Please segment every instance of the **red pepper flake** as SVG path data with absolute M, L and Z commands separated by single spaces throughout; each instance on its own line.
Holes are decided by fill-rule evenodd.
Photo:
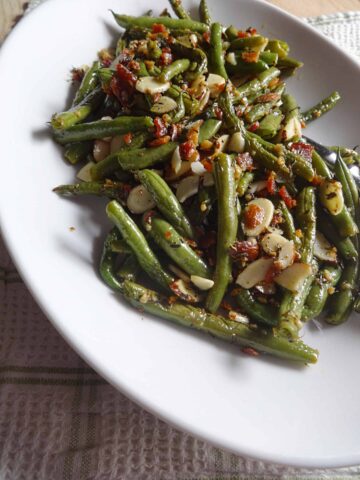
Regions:
M 170 141 L 170 137 L 171 136 L 167 135 L 166 136 L 158 138 L 155 139 L 149 142 L 148 145 L 150 147 L 155 147 L 166 144 L 167 143 Z
M 109 92 L 105 92 L 105 93 L 114 95 L 119 101 L 121 105 L 125 107 L 129 106 L 130 98 L 131 96 L 126 88 L 123 88 L 123 86 L 120 81 L 116 76 L 113 76 L 110 82 Z
M 207 29 L 207 31 L 203 33 L 203 38 L 205 42 L 210 43 L 210 33 Z
M 312 158 L 312 153 L 314 149 L 315 148 L 311 145 L 303 142 L 296 142 L 291 144 L 290 150 L 294 153 L 299 155 L 309 162 L 311 162 Z
M 276 191 L 276 184 L 275 180 L 276 176 L 275 172 L 271 171 L 268 176 L 267 181 L 266 187 L 267 191 L 270 195 L 274 195 Z
M 157 138 L 163 137 L 163 136 L 167 135 L 167 129 L 165 124 L 163 120 L 159 117 L 155 117 L 154 121 L 155 131 L 154 136 Z
M 132 133 L 131 132 L 129 132 L 127 133 L 123 136 L 124 143 L 127 145 L 130 145 L 132 141 L 133 137 Z
M 189 161 L 194 156 L 196 152 L 196 148 L 193 142 L 191 141 L 187 141 L 182 143 L 181 143 L 179 147 L 180 153 L 181 158 Z
M 264 209 L 259 206 L 255 204 L 249 204 L 246 208 L 244 214 L 244 219 L 245 227 L 248 229 L 252 229 L 262 223 L 265 214 Z
M 260 250 L 258 244 L 254 242 L 250 241 L 236 241 L 230 248 L 229 252 L 231 257 L 235 260 L 243 260 L 249 262 L 256 260 L 258 258 Z
M 85 73 L 84 69 L 80 68 L 73 68 L 71 71 L 71 76 L 72 82 L 81 82 L 85 74 Z
M 128 67 L 130 70 L 138 72 L 140 70 L 140 66 L 139 62 L 135 61 L 136 60 L 131 60 L 128 65 Z
M 260 355 L 258 351 L 251 347 L 245 347 L 240 350 L 245 354 L 246 354 L 250 356 L 256 357 Z
M 237 33 L 238 38 L 245 38 L 251 36 L 251 34 L 250 33 L 246 31 L 246 32 L 241 30 L 240 29 Z
M 249 153 L 247 152 L 243 152 L 245 153 L 241 153 L 236 156 L 236 161 L 243 171 L 249 171 L 253 170 L 253 159 Z
M 170 239 L 172 235 L 170 231 L 166 231 L 164 235 L 166 239 Z
M 155 33 L 163 33 L 167 31 L 167 28 L 162 24 L 158 24 L 154 23 L 152 27 L 152 32 Z
M 258 61 L 259 57 L 259 52 L 249 51 L 244 51 L 243 53 L 242 51 L 241 58 L 247 63 L 255 63 Z
M 286 205 L 289 209 L 291 209 L 296 206 L 296 200 L 291 197 L 287 190 L 285 186 L 283 185 L 279 190 L 279 195 L 284 201 Z
M 249 27 L 246 31 L 252 36 L 256 35 L 257 33 L 257 29 L 253 27 Z
M 161 65 L 168 65 L 172 63 L 173 59 L 171 51 L 171 49 L 167 47 L 166 47 L 162 49 L 162 53 L 160 57 L 160 61 Z
M 258 129 L 260 125 L 258 121 L 255 122 L 248 127 L 248 131 L 253 132 L 254 132 Z

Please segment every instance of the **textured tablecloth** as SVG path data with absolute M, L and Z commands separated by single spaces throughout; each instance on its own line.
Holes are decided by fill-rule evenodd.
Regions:
M 91 369 L 64 341 L 41 312 L 17 274 L 5 247 L 0 238 L 0 480 L 209 480 L 272 479 L 276 480 L 313 479 L 360 479 L 360 466 L 347 469 L 314 471 L 284 467 L 236 456 L 216 448 L 187 434 L 177 431 L 140 408 L 117 391 Z M 307 19 L 310 23 L 355 54 L 360 55 L 360 12 Z M 34 1 L 29 6 L 34 7 L 40 1 Z

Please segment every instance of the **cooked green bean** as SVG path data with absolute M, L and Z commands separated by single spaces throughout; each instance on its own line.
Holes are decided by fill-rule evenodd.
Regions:
M 167 161 L 177 146 L 177 142 L 170 142 L 157 147 L 122 150 L 109 156 L 106 160 L 110 161 L 110 159 L 116 158 L 119 165 L 123 170 L 134 170 L 148 168 L 158 163 Z
M 160 75 L 159 78 L 162 82 L 165 82 L 170 80 L 177 75 L 182 73 L 189 69 L 190 65 L 190 61 L 187 59 L 178 59 L 180 60 L 176 60 L 168 66 L 166 66 Z
M 181 19 L 190 19 L 190 17 L 189 15 L 184 8 L 182 4 L 181 0 L 169 0 L 170 3 L 174 12 L 180 20 Z
M 209 140 L 215 136 L 221 128 L 222 124 L 221 120 L 210 118 L 205 121 L 201 126 L 199 132 L 199 144 L 206 140 Z
M 261 303 L 254 298 L 250 291 L 242 288 L 236 290 L 236 300 L 239 305 L 244 312 L 252 319 L 260 323 L 270 327 L 277 326 L 279 319 L 279 310 L 270 305 Z
M 108 180 L 104 182 L 84 182 L 75 184 L 65 185 L 61 185 L 53 189 L 53 191 L 63 196 L 67 196 L 90 195 L 102 196 L 120 201 L 124 201 L 127 197 L 129 192 L 129 186 L 121 182 L 110 181 Z
M 113 13 L 115 19 L 119 26 L 123 27 L 127 29 L 133 26 L 143 27 L 147 28 L 151 28 L 155 24 L 161 24 L 170 29 L 190 30 L 195 31 L 200 33 L 204 33 L 209 28 L 206 24 L 199 22 L 187 19 L 175 19 L 167 17 L 137 17 L 125 15 L 121 15 Z
M 358 267 L 358 261 L 346 264 L 341 276 L 338 286 L 338 290 L 335 294 L 331 296 L 328 307 L 328 313 L 325 318 L 326 322 L 333 325 L 338 325 L 345 322 L 350 314 L 352 309 L 353 303 L 355 299 L 357 285 L 356 284 L 359 270 Z
M 211 24 L 211 17 L 209 9 L 206 0 L 200 0 L 199 7 L 199 16 L 202 23 L 209 25 Z
M 103 248 L 100 264 L 99 268 L 100 274 L 104 281 L 108 286 L 114 290 L 118 291 L 122 291 L 122 284 L 116 276 L 114 265 L 115 264 L 115 260 L 118 254 L 113 251 L 111 247 L 114 241 L 121 241 L 121 237 L 119 231 L 114 227 L 107 236 L 104 243 Z
M 301 114 L 302 119 L 307 123 L 318 118 L 332 109 L 337 103 L 341 98 L 339 93 L 336 90 L 323 100 L 317 104 Z
M 210 31 L 211 34 L 210 39 L 210 49 L 208 54 L 209 58 L 209 70 L 210 72 L 221 76 L 227 80 L 228 76 L 224 65 L 224 61 L 222 47 L 222 28 L 220 23 L 212 23 Z
M 95 61 L 89 69 L 85 73 L 78 90 L 77 91 L 74 98 L 73 105 L 75 106 L 82 102 L 84 98 L 88 96 L 90 92 L 92 92 L 98 84 L 98 77 L 97 79 L 98 70 L 100 67 L 100 61 Z
M 93 148 L 92 142 L 82 142 L 80 143 L 72 143 L 65 146 L 64 153 L 64 158 L 70 163 L 74 165 L 81 161 L 86 159 L 87 155 L 92 152 Z
M 229 253 L 229 248 L 236 239 L 238 220 L 236 208 L 236 184 L 234 176 L 234 167 L 232 159 L 228 155 L 220 154 L 217 159 L 214 166 L 214 177 L 218 200 L 218 222 L 217 245 L 217 254 L 215 271 L 213 279 L 215 284 L 210 291 L 206 299 L 206 308 L 211 312 L 215 312 L 219 307 L 231 278 L 231 261 Z

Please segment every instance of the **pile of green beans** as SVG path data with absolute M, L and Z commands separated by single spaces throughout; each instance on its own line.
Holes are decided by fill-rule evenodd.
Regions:
M 138 17 L 113 13 L 114 20 L 122 29 L 112 48 L 101 50 L 90 68 L 73 70 L 73 80 L 78 87 L 70 109 L 53 115 L 50 126 L 54 140 L 63 147 L 65 160 L 72 165 L 80 165 L 77 183 L 57 186 L 53 191 L 62 196 L 92 195 L 108 199 L 104 210 L 113 227 L 105 237 L 98 270 L 105 283 L 136 308 L 238 345 L 248 354 L 265 353 L 305 364 L 317 363 L 318 351 L 304 344 L 300 338 L 304 324 L 321 315 L 329 324 L 337 325 L 346 321 L 355 307 L 360 310 L 357 288 L 359 272 L 359 194 L 348 166 L 360 160 L 358 152 L 344 147 L 329 147 L 339 152 L 336 166 L 328 165 L 316 151 L 301 138 L 305 125 L 331 110 L 341 98 L 336 91 L 304 112 L 286 88 L 286 78 L 302 67 L 302 62 L 291 57 L 289 45 L 283 40 L 267 38 L 252 28 L 242 30 L 213 21 L 206 0 L 200 0 L 198 20 L 192 18 L 179 0 L 168 0 L 176 17 L 169 14 L 154 17 L 151 13 Z

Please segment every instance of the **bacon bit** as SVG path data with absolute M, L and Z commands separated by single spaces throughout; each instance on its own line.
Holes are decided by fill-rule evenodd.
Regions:
M 260 355 L 258 351 L 251 347 L 245 347 L 240 350 L 245 354 L 254 357 L 256 357 Z
M 218 120 L 222 120 L 223 116 L 223 112 L 219 107 L 215 107 L 214 110 L 215 115 Z
M 269 82 L 268 86 L 270 87 L 268 88 L 272 88 L 276 86 L 280 81 L 281 80 L 277 77 L 278 78 L 275 78 Z
M 266 273 L 264 280 L 265 285 L 266 284 L 273 283 L 274 277 L 279 273 L 280 269 L 279 265 L 275 262 L 273 262 L 270 267 Z
M 271 224 L 271 226 L 276 226 L 282 223 L 283 223 L 283 218 L 280 212 L 275 210 L 275 212 L 272 219 Z
M 210 43 L 210 33 L 211 32 L 207 31 L 203 33 L 203 38 L 205 42 Z
M 171 136 L 167 135 L 159 138 L 157 138 L 149 142 L 148 145 L 150 147 L 156 147 L 164 144 L 169 143 L 170 139 L 170 137 Z
M 298 238 L 302 238 L 303 236 L 302 230 L 301 229 L 297 229 L 295 232 L 295 234 Z
M 276 176 L 275 172 L 271 171 L 268 176 L 267 180 L 267 184 L 266 187 L 267 191 L 270 195 L 274 195 L 276 192 L 276 184 L 275 180 Z
M 167 31 L 166 27 L 162 24 L 158 24 L 154 23 L 152 27 L 152 32 L 155 33 L 163 33 Z
M 257 29 L 253 27 L 249 27 L 246 31 L 249 33 L 250 33 L 251 36 L 253 36 L 257 34 Z
M 178 299 L 179 298 L 175 296 L 172 296 L 168 297 L 168 304 L 171 305 L 175 303 Z
M 120 80 L 115 76 L 113 76 L 110 82 L 109 88 L 109 92 L 104 92 L 113 95 L 119 100 L 120 104 L 124 107 L 128 107 L 130 99 L 130 95 L 128 91 L 122 87 Z
M 131 60 L 128 65 L 128 68 L 131 70 L 138 71 L 140 70 L 140 66 L 139 62 L 135 61 L 136 60 Z
M 130 132 L 127 133 L 123 136 L 123 140 L 126 145 L 130 145 L 132 141 L 133 137 L 132 133 Z
M 171 138 L 171 141 L 174 141 L 178 136 L 180 132 L 179 133 L 179 129 L 177 125 L 178 124 L 171 124 L 168 130 L 170 131 L 168 132 Z
M 250 32 L 246 31 L 247 32 L 240 30 L 237 33 L 237 37 L 240 38 L 244 38 L 249 37 L 251 36 Z
M 250 51 L 244 51 L 243 53 L 242 51 L 241 58 L 247 63 L 256 63 L 259 59 L 260 52 Z
M 159 117 L 155 117 L 154 121 L 155 131 L 154 136 L 157 138 L 163 137 L 163 136 L 167 135 L 167 129 L 163 120 Z
M 259 255 L 260 249 L 258 244 L 251 241 L 236 241 L 230 248 L 229 253 L 231 257 L 235 260 L 243 260 L 247 262 L 253 261 L 257 259 Z
M 171 49 L 167 47 L 166 47 L 162 49 L 162 53 L 160 57 L 160 63 L 163 65 L 168 65 L 172 63 L 173 59 L 171 51 Z
M 243 171 L 249 171 L 253 170 L 253 159 L 249 153 L 247 152 L 243 152 L 245 153 L 241 153 L 236 156 L 236 161 Z
M 181 143 L 179 147 L 180 151 L 181 158 L 189 161 L 193 157 L 195 152 L 196 152 L 196 148 L 193 142 L 191 141 L 188 141 Z
M 207 160 L 202 160 L 201 162 L 206 170 L 207 172 L 211 173 L 213 170 L 213 163 Z
M 264 217 L 264 211 L 262 208 L 255 204 L 251 204 L 246 207 L 244 214 L 244 219 L 245 227 L 248 229 L 252 229 L 259 225 L 263 221 Z
M 303 142 L 296 142 L 291 145 L 290 149 L 292 152 L 301 156 L 309 162 L 311 162 L 312 158 L 312 153 L 314 149 L 315 148 L 311 145 Z
M 279 94 L 270 92 L 259 96 L 256 100 L 256 103 L 261 103 L 274 102 L 280 99 L 281 97 Z
M 124 85 L 128 85 L 132 90 L 134 88 L 137 80 L 137 78 L 128 68 L 121 64 L 118 64 L 116 68 L 117 70 L 117 74 L 119 78 Z
M 147 212 L 146 212 L 143 217 L 144 224 L 145 223 L 151 224 L 151 220 L 152 216 L 156 215 L 155 214 L 155 211 L 151 210 Z
M 232 307 L 228 302 L 224 301 L 221 303 L 221 307 L 226 310 L 228 311 L 232 311 L 233 309 Z
M 71 71 L 71 78 L 72 82 L 81 82 L 85 74 L 85 72 L 83 68 L 73 68 Z
M 283 185 L 279 190 L 279 195 L 284 201 L 286 205 L 289 209 L 291 209 L 296 206 L 297 203 L 296 200 L 291 197 L 287 190 L 285 186 Z
M 166 239 L 170 239 L 172 235 L 170 231 L 166 231 L 164 235 Z
M 106 67 L 110 65 L 114 58 L 114 57 L 107 49 L 103 49 L 98 52 L 98 56 L 100 60 L 103 64 Z
M 258 129 L 260 125 L 258 121 L 255 122 L 248 127 L 248 129 L 250 132 L 254 132 Z
M 325 179 L 321 176 L 317 175 L 315 175 L 312 180 L 312 182 L 311 180 L 312 185 L 317 186 L 322 184 L 324 180 Z

